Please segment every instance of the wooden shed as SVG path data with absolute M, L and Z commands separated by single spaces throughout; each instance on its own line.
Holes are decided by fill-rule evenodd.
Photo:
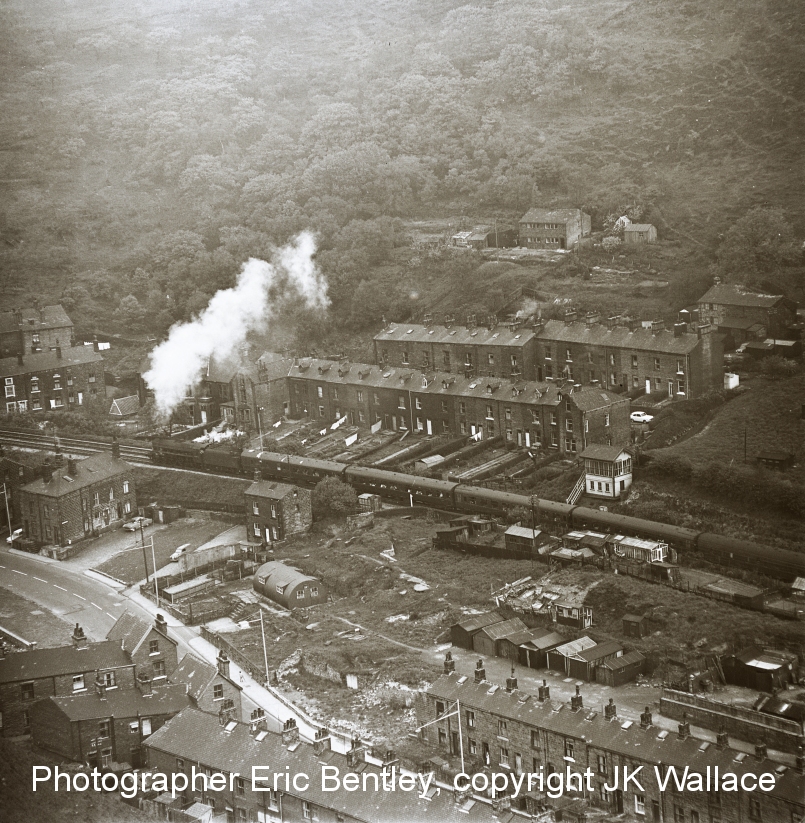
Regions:
M 772 650 L 766 650 L 753 644 L 738 653 L 722 656 L 721 663 L 725 678 L 727 684 L 743 686 L 754 690 L 768 692 L 784 688 L 790 683 L 795 682 L 797 661 L 796 655 L 787 652 Z
M 645 670 L 646 659 L 639 651 L 630 651 L 619 657 L 605 661 L 595 669 L 595 680 L 600 684 L 613 687 L 622 685 L 631 682 Z
M 593 625 L 593 611 L 591 607 L 585 606 L 578 604 L 567 603 L 556 601 L 552 608 L 555 623 L 571 626 L 578 629 L 586 629 Z
M 631 614 L 625 614 L 622 619 L 622 628 L 624 635 L 632 637 L 642 638 L 650 634 L 649 620 L 646 615 L 639 616 Z
M 591 648 L 582 650 L 567 657 L 567 673 L 572 677 L 590 682 L 596 679 L 595 674 L 596 668 L 605 662 L 623 656 L 623 646 L 617 641 L 606 641 L 596 645 Z
M 511 634 L 503 638 L 500 642 L 501 655 L 509 659 L 514 663 L 521 663 L 521 646 L 526 643 L 540 638 L 553 633 L 548 629 L 540 626 L 539 628 L 527 629 Z
M 568 659 L 573 655 L 597 645 L 589 636 L 584 636 L 558 646 L 548 652 L 548 667 L 553 670 L 567 674 L 569 670 L 568 663 Z
M 491 624 L 483 628 L 473 636 L 473 650 L 487 656 L 505 656 L 503 642 L 506 637 L 528 629 L 520 618 L 513 618 Z
M 473 638 L 480 630 L 495 623 L 503 622 L 503 617 L 496 612 L 489 612 L 470 616 L 451 627 L 451 639 L 452 645 L 469 650 L 473 650 Z
M 566 642 L 566 638 L 557 632 L 551 632 L 539 637 L 535 637 L 522 643 L 519 649 L 519 662 L 523 665 L 533 668 L 546 668 L 548 665 L 548 656 L 549 652 Z

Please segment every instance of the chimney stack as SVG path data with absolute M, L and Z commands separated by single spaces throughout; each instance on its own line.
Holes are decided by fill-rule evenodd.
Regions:
M 120 459 L 120 447 L 119 442 L 117 436 L 114 436 L 112 444 L 112 457 L 115 459 Z
M 59 469 L 63 467 L 64 463 L 64 458 L 61 449 L 59 440 L 56 437 L 55 448 L 54 460 L 53 462 L 54 468 Z
M 330 750 L 331 746 L 331 737 L 328 728 L 324 727 L 320 727 L 315 733 L 314 736 L 313 748 L 315 756 L 321 756 L 326 751 Z
M 357 765 L 365 760 L 364 755 L 364 748 L 358 736 L 355 735 L 352 740 L 350 749 L 347 753 L 347 764 L 350 769 L 354 769 Z
M 642 729 L 648 729 L 653 725 L 652 714 L 647 705 L 644 712 L 640 716 L 640 725 Z
M 99 351 L 99 347 L 97 335 L 93 335 L 93 349 L 96 353 L 97 352 Z
M 729 743 L 729 739 L 728 734 L 723 725 L 716 736 L 716 744 L 719 749 L 724 749 L 728 747 Z
M 455 670 L 455 661 L 453 660 L 451 651 L 448 650 L 446 653 L 444 663 L 444 674 L 452 674 Z
M 580 692 L 580 688 L 577 684 L 576 689 L 576 693 L 571 698 L 571 710 L 575 712 L 580 711 L 583 707 L 583 698 Z
M 550 688 L 547 684 L 547 680 L 543 679 L 542 685 L 538 687 L 538 700 L 543 701 L 550 699 Z
M 617 709 L 615 704 L 613 698 L 609 698 L 609 703 L 604 706 L 604 716 L 606 720 L 611 721 L 617 718 Z
M 480 683 L 486 679 L 486 674 L 485 669 L 483 665 L 483 662 L 480 658 L 477 662 L 476 667 L 474 671 L 474 683 Z
M 263 478 L 262 475 L 262 471 L 260 467 L 256 467 L 254 471 L 253 478 L 254 482 L 261 482 Z
M 17 356 L 17 362 L 19 366 L 23 366 L 24 364 L 24 360 L 23 355 L 20 351 Z
M 152 682 L 150 677 L 144 672 L 139 672 L 136 677 L 136 686 L 138 690 L 144 696 L 152 696 Z
M 72 637 L 73 646 L 77 649 L 84 649 L 88 647 L 88 640 L 82 627 L 76 622 Z
M 168 625 L 165 618 L 161 613 L 157 613 L 155 619 L 155 628 L 163 634 L 167 635 L 168 629 Z
M 679 723 L 678 728 L 678 736 L 680 740 L 685 740 L 689 738 L 691 733 L 690 730 L 690 725 L 687 719 L 687 715 L 683 712 L 682 722 Z
M 75 458 L 68 457 L 67 462 L 67 471 L 69 476 L 74 478 L 77 474 L 77 462 Z
M 588 312 L 585 318 L 585 323 L 587 327 L 600 323 L 600 313 L 596 311 L 592 311 Z
M 58 340 L 57 338 L 56 343 L 55 350 L 57 360 L 62 358 L 62 350 Z
M 51 482 L 53 475 L 53 468 L 51 463 L 50 458 L 46 458 L 42 465 L 42 477 L 45 484 L 47 484 Z
M 300 737 L 298 727 L 295 718 L 291 717 L 284 721 L 281 734 L 282 738 L 282 744 L 285 746 L 289 746 L 299 742 Z
M 798 746 L 796 757 L 796 770 L 801 774 L 805 774 L 805 747 L 801 742 Z M 800 742 L 802 739 L 800 737 Z
M 676 338 L 680 337 L 687 332 L 687 323 L 674 323 L 674 337 Z
M 230 677 L 230 662 L 224 650 L 220 650 L 216 662 L 218 671 L 221 676 L 228 678 Z
M 755 757 L 761 761 L 767 759 L 768 755 L 767 745 L 765 741 L 761 741 L 755 745 Z
M 574 309 L 567 309 L 564 315 L 564 319 L 566 323 L 571 323 L 576 321 L 577 317 L 577 311 Z
M 518 689 L 518 684 L 517 679 L 515 675 L 515 669 L 513 665 L 511 668 L 511 675 L 507 678 L 506 683 L 506 691 L 510 693 Z

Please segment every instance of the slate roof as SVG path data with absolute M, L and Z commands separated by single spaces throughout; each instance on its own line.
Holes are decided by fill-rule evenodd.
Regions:
M 90 643 L 86 648 L 78 649 L 71 645 L 59 647 L 36 649 L 29 651 L 8 654 L 0 663 L 0 683 L 8 683 L 99 670 L 111 669 L 132 666 L 131 662 L 118 643 L 113 641 L 105 641 L 98 643 Z
M 135 395 L 125 397 L 117 398 L 113 401 L 109 411 L 110 415 L 123 417 L 135 414 L 139 412 L 140 406 L 139 397 Z
M 99 482 L 131 471 L 130 465 L 118 458 L 114 458 L 110 452 L 100 452 L 77 462 L 77 473 L 73 476 L 68 474 L 66 465 L 59 468 L 54 467 L 51 482 L 45 483 L 43 478 L 39 478 L 22 487 L 24 491 L 40 495 L 46 495 L 52 497 L 58 497 Z M 70 476 L 70 480 L 64 479 Z
M 650 329 L 638 328 L 633 331 L 624 326 L 616 326 L 610 329 L 606 324 L 596 324 L 588 325 L 583 321 L 567 323 L 560 320 L 549 320 L 536 335 L 538 339 L 548 342 L 585 344 L 586 345 L 682 355 L 690 353 L 699 343 L 698 334 L 686 332 L 677 337 L 674 332 L 664 329 L 654 332 Z
M 532 647 L 539 651 L 549 650 L 563 644 L 567 639 L 557 632 L 551 632 L 540 636 L 534 636 L 529 640 L 526 641 L 522 644 Z
M 581 216 L 582 212 L 578 209 L 554 209 L 532 208 L 525 213 L 519 220 L 520 223 L 527 222 L 538 222 L 543 223 L 548 222 L 552 223 L 557 222 L 564 222 Z
M 786 298 L 782 295 L 774 295 L 754 292 L 738 284 L 728 284 L 721 283 L 712 286 L 697 302 L 699 304 L 708 303 L 732 306 L 755 307 L 762 307 L 766 308 L 774 306 L 780 301 Z
M 0 312 L 0 333 L 18 331 L 21 325 L 28 330 L 40 330 L 46 328 L 72 327 L 73 323 L 61 305 L 42 306 L 40 310 L 31 308 L 21 309 L 22 325 L 13 311 L 6 311 Z M 65 342 L 69 345 L 69 340 Z
M 369 763 L 360 764 L 356 769 L 348 768 L 345 756 L 329 750 L 318 757 L 310 744 L 303 742 L 291 748 L 283 746 L 280 734 L 268 732 L 259 740 L 251 735 L 247 724 L 237 723 L 222 727 L 216 716 L 189 708 L 172 718 L 146 740 L 145 746 L 188 761 L 199 762 L 215 771 L 251 775 L 253 766 L 260 767 L 260 774 L 271 780 L 271 774 L 302 773 L 314 776 L 320 772 L 322 762 L 339 767 L 341 773 L 356 771 L 380 774 L 380 767 Z M 404 820 L 425 823 L 489 823 L 501 820 L 494 816 L 490 804 L 480 802 L 464 805 L 464 812 L 455 804 L 452 791 L 444 789 L 425 799 L 419 797 L 419 792 L 386 791 L 322 792 L 320 780 L 313 778 L 306 792 L 299 792 L 299 796 L 315 805 L 367 823 L 399 823 Z
M 242 692 L 242 687 L 230 678 L 220 674 L 216 665 L 211 664 L 188 653 L 182 659 L 177 668 L 171 675 L 171 680 L 183 684 L 189 694 L 194 700 L 198 700 L 205 690 L 216 677 L 222 677 L 238 690 Z
M 243 494 L 251 496 L 280 500 L 288 495 L 293 493 L 294 487 L 286 484 L 270 481 L 261 480 L 253 482 L 246 490 Z
M 557 406 L 564 397 L 569 397 L 578 408 L 585 411 L 628 403 L 628 397 L 603 389 L 587 386 L 579 388 L 561 388 L 554 382 L 515 381 L 497 377 L 482 376 L 467 378 L 462 374 L 443 372 L 426 372 L 408 367 L 381 367 L 369 364 L 347 363 L 314 359 L 299 362 L 291 370 L 289 377 L 313 378 L 323 383 L 364 387 L 397 388 L 415 393 L 477 398 L 488 397 L 496 399 L 511 398 L 512 402 L 528 403 L 546 406 Z
M 650 231 L 654 225 L 650 224 L 631 223 L 624 226 L 624 231 L 635 231 L 646 232 Z
M 0 359 L 0 377 L 10 377 L 25 374 L 59 370 L 73 366 L 103 362 L 103 357 L 91 347 L 77 346 L 72 347 L 68 345 L 61 347 L 61 357 L 57 357 L 57 351 L 46 351 L 24 354 L 22 365 L 16 356 Z
M 599 444 L 591 444 L 581 453 L 580 457 L 589 459 L 593 459 L 612 462 L 615 462 L 621 454 L 625 452 L 631 457 L 631 453 L 623 447 L 614 446 L 610 446 Z
M 391 325 L 374 336 L 374 340 L 381 344 L 386 341 L 441 344 L 445 343 L 477 346 L 522 347 L 536 336 L 532 330 L 526 327 L 520 327 L 512 330 L 505 326 L 497 326 L 491 329 L 485 326 L 478 326 L 471 328 L 460 326 L 428 325 L 407 323 L 398 325 Z
M 107 689 L 103 698 L 94 692 L 84 694 L 50 698 L 71 722 L 112 717 L 121 718 L 175 714 L 188 706 L 189 702 L 185 684 L 166 685 L 153 688 L 153 693 L 148 696 L 143 695 L 138 688 L 118 689 Z
M 120 642 L 129 653 L 133 653 L 153 629 L 172 643 L 177 643 L 163 632 L 156 628 L 155 624 L 144 620 L 128 611 L 123 612 L 107 634 L 107 639 Z
M 513 535 L 511 536 L 526 538 L 530 540 L 535 540 L 542 533 L 540 529 L 535 529 L 519 526 L 511 526 L 506 530 L 505 535 Z
M 675 766 L 679 771 L 689 766 L 691 772 L 702 773 L 709 767 L 718 767 L 722 773 L 732 771 L 738 775 L 776 770 L 777 763 L 768 759 L 762 762 L 753 757 L 736 758 L 739 753 L 728 747 L 722 748 L 691 736 L 682 741 L 676 734 L 664 732 L 653 726 L 643 729 L 638 724 L 618 718 L 610 721 L 597 711 L 585 708 L 575 712 L 566 705 L 553 700 L 539 701 L 521 690 L 506 691 L 500 687 L 490 694 L 492 684 L 486 681 L 476 684 L 473 679 L 464 678 L 462 683 L 456 673 L 441 676 L 427 691 L 428 695 L 447 702 L 459 699 L 463 708 L 487 711 L 497 716 L 579 740 L 584 740 L 587 745 L 651 765 Z M 792 803 L 801 805 L 805 790 L 805 777 L 792 768 L 781 767 L 771 794 Z

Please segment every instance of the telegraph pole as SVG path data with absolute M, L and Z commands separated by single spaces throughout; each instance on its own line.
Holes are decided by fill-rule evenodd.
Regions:
M 146 584 L 150 583 L 150 579 L 148 570 L 146 549 L 144 539 L 144 533 L 142 519 L 139 524 L 140 528 L 141 538 L 141 542 L 143 555 L 144 565 L 146 576 Z

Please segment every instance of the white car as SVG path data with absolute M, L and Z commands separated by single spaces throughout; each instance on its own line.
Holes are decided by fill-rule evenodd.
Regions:
M 177 561 L 182 555 L 186 554 L 189 548 L 190 548 L 190 544 L 184 544 L 176 549 L 170 556 L 170 561 Z
M 133 532 L 146 527 L 152 525 L 153 521 L 149 518 L 137 516 L 123 525 L 123 529 L 129 531 Z
M 21 537 L 23 533 L 23 529 L 19 529 L 15 530 L 7 537 L 7 543 L 11 545 L 17 539 Z
M 639 423 L 646 423 L 650 422 L 653 418 L 653 416 L 641 411 L 635 411 L 630 414 L 630 418 L 632 422 Z

